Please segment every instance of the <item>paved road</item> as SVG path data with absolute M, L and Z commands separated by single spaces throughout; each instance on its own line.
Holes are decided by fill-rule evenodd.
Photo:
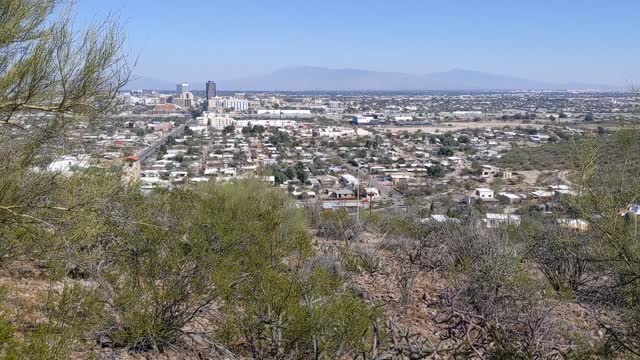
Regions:
M 155 155 L 157 151 L 160 146 L 166 144 L 167 140 L 171 137 L 179 137 L 184 133 L 185 127 L 193 124 L 193 120 L 189 120 L 184 124 L 177 127 L 169 133 L 139 152 L 138 155 L 142 163 L 146 162 L 150 158 Z

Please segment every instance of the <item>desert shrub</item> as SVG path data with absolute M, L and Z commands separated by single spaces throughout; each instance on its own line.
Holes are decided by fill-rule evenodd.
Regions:
M 227 318 L 235 327 L 225 329 L 228 339 L 243 339 L 245 350 L 255 358 L 338 358 L 351 354 L 366 352 L 369 347 L 373 324 L 379 315 L 351 293 L 342 289 L 340 280 L 319 267 L 311 273 L 287 275 L 276 271 L 267 269 L 250 282 L 245 282 L 238 286 L 234 296 L 240 299 L 243 311 L 238 311 L 235 304 L 229 303 L 225 311 Z
M 377 255 L 375 252 L 360 246 L 354 246 L 349 248 L 343 248 L 340 255 L 341 257 L 341 261 L 347 271 L 359 273 L 374 273 L 382 271 L 384 268 L 383 260 L 381 256 Z
M 378 314 L 342 286 L 339 269 L 333 272 L 329 266 L 305 265 L 313 253 L 303 211 L 294 208 L 286 194 L 251 181 L 155 193 L 145 198 L 123 184 L 117 176 L 82 174 L 64 180 L 52 198 L 61 210 L 55 210 L 56 216 L 40 233 L 50 241 L 40 250 L 56 269 L 74 269 L 61 275 L 80 276 L 94 285 L 96 295 L 105 306 L 105 321 L 81 330 L 82 335 L 89 334 L 103 346 L 122 347 L 133 350 L 160 352 L 185 346 L 184 340 L 194 332 L 213 341 L 220 338 L 240 353 L 276 357 L 280 354 L 297 357 L 318 354 L 327 357 L 339 356 L 356 351 L 365 351 L 371 342 L 366 339 Z M 214 305 L 222 310 L 222 322 L 213 320 L 213 329 L 193 328 L 192 324 L 209 319 Z M 92 204 L 86 208 L 77 206 L 84 203 Z M 282 327 L 273 328 L 276 319 Z M 361 263 L 369 267 L 368 257 Z M 351 221 L 348 215 L 339 219 Z
M 363 230 L 363 223 L 357 221 L 356 216 L 343 209 L 340 209 L 335 211 L 322 213 L 318 229 L 318 235 L 327 238 L 344 242 L 348 246 L 349 244 L 358 240 Z
M 305 201 L 303 204 L 307 219 L 308 224 L 313 228 L 317 228 L 321 222 L 322 218 L 322 211 L 323 213 L 322 203 L 319 201 Z
M 3 317 L 0 321 L 0 359 L 68 359 L 77 346 L 82 343 L 87 332 L 95 329 L 104 324 L 106 318 L 103 304 L 95 291 L 78 285 L 65 284 L 58 290 L 52 290 L 46 294 L 47 298 L 41 300 L 40 307 L 36 310 L 39 316 L 37 320 L 33 322 L 20 318 L 32 313 L 27 309 L 21 309 L 10 311 L 0 304 L 0 313 Z M 30 325 L 17 327 L 14 322 Z M 10 296 L 9 291 L 4 296 Z
M 618 305 L 616 309 L 622 313 L 622 321 L 600 320 L 606 328 L 611 351 L 626 356 L 640 356 L 640 289 L 640 243 L 637 222 L 634 215 L 621 216 L 631 204 L 637 203 L 640 196 L 640 184 L 636 158 L 640 145 L 637 129 L 621 129 L 613 135 L 586 140 L 577 144 L 576 165 L 578 169 L 576 179 L 577 196 L 567 199 L 573 211 L 581 218 L 587 221 L 591 227 L 594 241 L 589 254 L 589 260 L 600 268 L 597 274 L 604 279 L 612 280 L 612 283 L 602 283 L 607 287 L 616 289 L 615 297 L 609 297 L 605 302 Z M 598 309 L 592 309 L 597 313 Z
M 310 237 L 307 232 L 304 212 L 294 208 L 285 194 L 256 183 L 208 187 L 194 220 L 208 230 L 197 233 L 205 236 L 216 252 L 217 266 L 214 272 L 215 282 L 220 290 L 220 302 L 225 324 L 216 332 L 231 347 L 239 343 L 244 344 L 238 349 L 259 358 L 270 357 L 338 357 L 366 346 L 362 336 L 369 332 L 377 315 L 364 303 L 342 288 L 342 280 L 333 260 L 326 261 L 312 256 Z
M 414 231 L 412 226 L 400 227 L 405 235 L 414 235 L 394 253 L 406 260 L 398 279 L 401 304 L 407 304 L 410 299 L 407 295 L 417 271 L 437 271 L 448 280 L 448 288 L 441 294 L 438 312 L 434 319 L 441 328 L 439 332 L 443 341 L 449 344 L 452 357 L 531 358 L 552 356 L 559 354 L 554 347 L 559 335 L 556 330 L 557 318 L 549 312 L 551 301 L 548 297 L 547 284 L 534 275 L 524 259 L 526 247 L 520 246 L 521 239 L 512 237 L 513 229 L 489 229 L 479 226 L 480 222 L 458 223 L 419 223 L 407 219 L 405 225 L 418 224 L 418 230 Z
M 123 351 L 148 351 L 185 350 L 185 338 L 195 335 L 209 345 L 217 342 L 211 337 L 223 333 L 241 356 L 280 358 L 340 358 L 368 352 L 372 325 L 380 314 L 344 288 L 341 278 L 319 266 L 303 272 L 305 261 L 313 252 L 303 213 L 292 206 L 286 194 L 251 181 L 220 185 L 212 184 L 172 191 L 158 191 L 143 197 L 136 184 L 124 185 L 117 162 L 107 170 L 95 169 L 80 171 L 69 177 L 43 170 L 61 153 L 82 145 L 65 136 L 65 131 L 78 119 L 92 126 L 102 126 L 101 116 L 108 113 L 120 88 L 128 82 L 129 69 L 121 49 L 123 38 L 116 20 L 86 27 L 86 32 L 80 34 L 69 15 L 74 12 L 58 1 L 11 0 L 0 2 L 0 64 L 0 225 L 0 261 L 12 261 L 19 257 L 41 265 L 52 281 L 46 299 L 39 299 L 31 321 L 3 313 L 0 322 L 0 358 L 66 359 L 75 356 L 76 347 L 94 340 L 101 346 L 119 347 Z M 271 141 L 280 147 L 292 145 L 295 141 L 285 136 Z M 341 223 L 350 229 L 350 238 L 360 233 L 342 214 Z M 211 355 L 206 344 L 203 358 Z
M 329 357 L 365 350 L 367 343 L 362 336 L 368 333 L 378 315 L 363 302 L 342 287 L 341 269 L 314 259 L 304 212 L 293 207 L 286 194 L 253 181 L 224 184 L 208 184 L 197 188 L 154 193 L 146 198 L 127 188 L 116 178 L 79 176 L 70 178 L 59 194 L 58 203 L 72 209 L 75 203 L 93 199 L 91 211 L 69 211 L 56 223 L 66 242 L 52 242 L 50 257 L 64 269 L 72 268 L 96 284 L 97 293 L 107 305 L 108 324 L 95 329 L 103 345 L 142 351 L 160 352 L 185 345 L 183 341 L 194 333 L 214 341 L 219 339 L 240 353 L 274 357 L 282 355 L 298 357 L 313 353 Z M 193 328 L 194 323 L 211 320 L 214 329 Z M 221 311 L 222 323 L 211 318 L 215 305 Z
M 310 274 L 318 269 L 322 269 L 332 276 L 340 278 L 344 276 L 343 270 L 344 270 L 339 252 L 334 252 L 332 253 L 326 250 L 327 253 L 320 255 L 315 255 L 310 257 L 305 260 L 302 270 L 303 274 L 306 273 Z
M 356 350 L 361 351 L 367 346 L 366 339 L 377 314 L 349 291 L 343 289 L 339 271 L 331 266 L 324 266 L 312 256 L 310 237 L 306 230 L 304 212 L 294 208 L 285 194 L 256 183 L 243 183 L 242 191 L 238 191 L 238 185 L 230 185 L 208 189 L 198 219 L 208 230 L 203 233 L 219 252 L 217 259 L 218 268 L 214 272 L 216 284 L 222 289 L 220 302 L 226 325 L 221 331 L 230 347 L 241 341 L 243 350 L 255 357 L 339 357 Z
M 422 233 L 424 235 L 416 242 L 416 260 L 420 267 L 425 270 L 444 270 L 452 268 L 462 268 L 479 257 L 484 256 L 486 251 L 492 251 L 494 242 L 492 235 L 503 237 L 498 231 L 484 229 L 474 225 L 466 225 L 455 223 L 446 223 L 444 224 L 423 224 L 424 229 Z M 509 251 L 511 250 L 505 249 L 501 251 Z
M 94 120 L 110 108 L 117 92 L 128 80 L 127 58 L 121 52 L 124 39 L 117 22 L 110 18 L 101 24 L 86 23 L 82 30 L 72 21 L 72 9 L 57 1 L 9 0 L 0 2 L 0 31 L 3 35 L 0 45 L 0 221 L 0 260 L 32 252 L 30 245 L 38 241 L 38 228 L 49 226 L 48 219 L 39 216 L 40 210 L 56 205 L 50 203 L 50 196 L 57 184 L 57 174 L 33 171 L 44 168 L 58 155 L 65 130 L 76 120 Z
M 386 234 L 385 239 L 388 239 L 393 242 L 393 239 L 405 238 L 408 239 L 420 239 L 426 235 L 430 231 L 429 227 L 419 222 L 417 213 L 413 212 L 393 211 L 388 211 L 381 215 L 376 221 L 372 223 L 377 231 L 382 234 Z
M 376 335 L 376 347 L 372 352 L 377 355 L 372 358 L 382 360 L 391 359 L 401 359 L 405 358 L 412 359 L 425 359 L 438 354 L 437 347 L 426 338 L 422 337 L 406 328 L 400 326 L 392 320 L 388 320 L 383 328 L 377 325 L 375 333 Z
M 215 300 L 228 301 L 235 305 L 237 300 L 230 296 L 236 292 L 234 285 L 262 275 L 266 268 L 281 272 L 287 272 L 282 262 L 294 254 L 304 258 L 310 251 L 309 238 L 304 228 L 303 214 L 290 206 L 287 195 L 275 190 L 269 190 L 254 181 L 238 184 L 228 184 L 220 186 L 204 186 L 197 192 L 173 192 L 154 202 L 153 209 L 163 209 L 161 227 L 172 229 L 168 232 L 154 228 L 146 230 L 157 236 L 150 241 L 143 241 L 141 245 L 152 244 L 148 253 L 142 248 L 143 265 L 148 263 L 149 267 L 143 277 L 148 283 L 131 282 L 124 287 L 125 299 L 149 299 L 149 303 L 139 302 L 137 306 L 125 302 L 121 309 L 141 309 L 131 313 L 129 319 L 138 325 L 135 332 L 127 331 L 126 336 L 155 334 L 153 341 L 146 339 L 141 343 L 147 346 L 175 342 L 183 327 Z
M 388 250 L 394 253 L 409 253 L 414 249 L 416 244 L 415 240 L 402 236 L 388 236 L 379 243 L 379 249 L 384 250 Z
M 435 259 L 440 266 L 448 265 L 451 286 L 441 296 L 441 309 L 435 320 L 443 326 L 444 338 L 453 342 L 453 355 L 463 357 L 476 356 L 496 358 L 544 358 L 557 355 L 555 344 L 557 340 L 556 319 L 549 310 L 550 304 L 545 291 L 547 285 L 530 275 L 518 252 L 514 251 L 507 236 L 502 231 L 458 226 L 453 230 L 449 230 L 439 233 L 438 238 L 446 245 L 449 256 L 443 258 L 438 252 Z M 433 262 L 433 253 L 426 258 Z M 464 232 L 463 242 L 458 240 Z
M 118 177 L 83 174 L 67 179 L 57 195 L 56 202 L 67 209 L 57 221 L 57 232 L 53 235 L 48 256 L 63 268 L 73 270 L 70 274 L 82 276 L 95 285 L 111 316 L 110 324 L 100 331 L 103 342 L 109 346 L 124 347 L 141 351 L 149 350 L 160 351 L 175 343 L 182 334 L 185 325 L 202 313 L 217 298 L 218 293 L 213 284 L 216 257 L 213 249 L 194 222 L 194 205 L 200 197 L 196 193 L 189 191 L 161 192 L 146 198 L 130 188 L 124 187 Z M 83 202 L 91 203 L 90 207 L 74 210 Z
M 545 276 L 555 291 L 559 292 L 576 292 L 586 280 L 591 249 L 589 247 L 591 242 L 588 234 L 579 232 L 558 226 L 551 226 L 543 231 L 533 234 L 530 245 L 531 247 L 530 253 L 534 261 Z

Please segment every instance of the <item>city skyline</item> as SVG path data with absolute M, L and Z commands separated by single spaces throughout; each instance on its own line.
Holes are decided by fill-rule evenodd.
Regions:
M 633 16 L 640 8 L 640 4 L 629 1 L 620 1 L 613 5 L 599 1 L 587 1 L 579 5 L 544 1 L 528 4 L 516 4 L 497 1 L 488 2 L 479 7 L 467 2 L 452 4 L 406 1 L 389 6 L 381 2 L 351 2 L 347 4 L 329 1 L 318 4 L 285 1 L 266 5 L 253 1 L 246 2 L 240 9 L 235 4 L 220 2 L 193 2 L 191 8 L 175 12 L 167 1 L 127 3 L 123 0 L 111 1 L 108 10 L 97 0 L 87 0 L 79 3 L 79 18 L 86 21 L 112 10 L 126 22 L 129 49 L 140 58 L 135 73 L 143 76 L 175 82 L 214 79 L 218 82 L 263 74 L 291 66 L 313 66 L 342 69 L 352 68 L 383 72 L 402 72 L 422 74 L 459 68 L 530 79 L 543 82 L 579 82 L 619 86 L 640 81 L 640 70 L 636 65 L 640 59 L 640 51 L 631 46 L 640 33 Z M 180 24 L 180 31 L 163 25 L 167 23 Z
M 506 0 L 295 1 L 143 0 L 0 0 L 0 300 L 0 359 L 372 359 L 630 359 L 640 356 L 640 128 L 640 49 L 632 45 L 640 33 L 635 19 L 640 3 L 628 1 Z

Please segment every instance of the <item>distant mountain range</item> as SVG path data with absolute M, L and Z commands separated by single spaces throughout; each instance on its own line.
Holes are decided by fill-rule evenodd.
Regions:
M 349 91 L 366 90 L 375 91 L 464 90 L 525 90 L 548 89 L 581 89 L 610 90 L 616 87 L 601 84 L 561 83 L 550 83 L 515 77 L 461 69 L 455 69 L 445 72 L 437 72 L 420 75 L 396 72 L 383 72 L 355 69 L 335 69 L 316 67 L 303 66 L 280 69 L 268 74 L 225 81 L 216 81 L 220 90 L 243 90 L 316 91 Z M 126 88 L 131 89 L 139 88 L 169 90 L 174 89 L 176 83 L 144 77 L 134 77 Z M 199 90 L 203 89 L 206 78 L 197 83 L 192 83 L 192 89 Z
M 167 90 L 175 90 L 178 82 L 174 82 L 136 75 L 132 75 L 128 83 L 124 88 L 128 90 L 137 89 L 144 89 Z

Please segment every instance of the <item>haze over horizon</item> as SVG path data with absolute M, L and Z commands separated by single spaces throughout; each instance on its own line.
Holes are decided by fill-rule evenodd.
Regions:
M 617 87 L 640 82 L 640 50 L 632 44 L 640 35 L 635 16 L 640 10 L 640 3 L 626 0 L 611 3 L 589 0 L 576 4 L 546 0 L 528 3 L 497 1 L 484 2 L 481 7 L 471 1 L 440 3 L 425 1 L 402 1 L 391 4 L 379 1 L 354 1 L 346 3 L 330 0 L 321 3 L 285 1 L 269 2 L 249 0 L 241 4 L 218 1 L 192 1 L 189 7 L 175 8 L 175 2 L 142 0 L 133 2 L 122 0 L 109 1 L 108 7 L 100 0 L 79 1 L 78 18 L 88 20 L 114 10 L 126 23 L 129 49 L 140 57 L 135 73 L 145 77 L 173 81 L 231 80 L 267 74 L 279 69 L 302 65 L 336 69 L 364 69 L 369 71 L 420 74 L 466 69 L 553 84 L 574 83 L 602 84 Z
M 278 69 L 270 73 L 233 79 L 216 79 L 219 90 L 236 91 L 374 91 L 432 91 L 471 90 L 529 90 L 546 89 L 569 90 L 576 89 L 607 90 L 624 90 L 624 87 L 602 84 L 594 84 L 575 82 L 564 83 L 539 81 L 535 80 L 463 69 L 452 69 L 448 71 L 417 74 L 398 72 L 380 72 L 361 69 L 345 68 L 337 69 L 309 66 L 295 66 Z M 204 90 L 203 80 L 172 80 L 152 78 L 134 74 L 125 89 L 144 89 L 173 90 L 176 83 L 188 83 L 191 90 Z

